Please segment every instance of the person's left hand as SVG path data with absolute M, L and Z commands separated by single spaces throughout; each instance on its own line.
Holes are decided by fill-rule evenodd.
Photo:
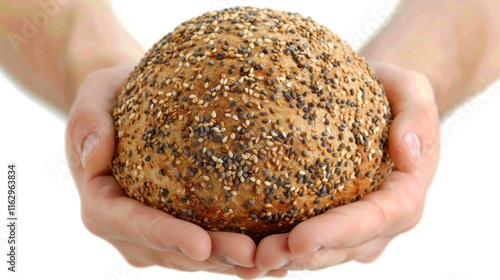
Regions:
M 426 77 L 421 73 L 401 68 L 392 64 L 379 63 L 373 65 L 386 91 L 394 118 L 389 135 L 389 148 L 391 157 L 395 163 L 395 168 L 380 186 L 378 190 L 367 195 L 357 202 L 338 207 L 298 224 L 290 233 L 272 235 L 263 239 L 257 247 L 255 264 L 262 270 L 283 269 L 295 270 L 299 269 L 316 270 L 353 260 L 367 262 L 375 260 L 394 237 L 414 227 L 418 222 L 422 214 L 426 193 L 436 170 L 439 156 L 439 119 L 432 88 Z

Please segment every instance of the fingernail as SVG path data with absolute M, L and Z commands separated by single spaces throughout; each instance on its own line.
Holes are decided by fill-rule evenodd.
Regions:
M 279 269 L 284 267 L 290 264 L 291 261 L 287 259 L 282 260 L 281 262 L 271 269 L 272 270 Z
M 318 246 L 318 247 L 311 251 L 309 254 L 311 254 L 323 248 L 323 246 Z
M 181 253 L 187 256 L 183 249 L 181 247 L 177 247 L 177 250 Z
M 85 164 L 90 156 L 98 145 L 100 141 L 100 137 L 98 133 L 94 132 L 85 138 L 83 145 L 81 159 L 83 167 Z
M 419 137 L 415 132 L 411 131 L 408 131 L 403 137 L 404 141 L 411 153 L 415 163 L 417 166 L 421 159 L 421 141 Z
M 242 266 L 239 262 L 232 257 L 226 254 L 226 255 L 223 256 L 222 259 L 225 263 L 232 265 L 238 266 Z

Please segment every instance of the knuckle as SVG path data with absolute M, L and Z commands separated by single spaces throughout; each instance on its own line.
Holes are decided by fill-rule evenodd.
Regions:
M 407 70 L 409 75 L 418 82 L 429 84 L 429 81 L 426 75 L 421 72 L 414 70 Z
M 150 242 L 157 247 L 163 247 L 163 240 L 158 233 L 158 228 L 161 221 L 161 219 L 159 219 L 153 223 L 151 229 L 144 232 L 145 236 Z
M 89 74 L 85 76 L 84 80 L 82 81 L 82 85 L 89 83 L 91 81 L 104 79 L 107 77 L 105 77 L 108 70 L 105 68 L 101 68 L 99 69 L 98 69 L 89 73 Z
M 79 139 L 91 132 L 92 126 L 88 124 L 93 122 L 93 120 L 90 114 L 90 111 L 86 110 L 77 109 L 71 114 L 66 126 L 66 136 L 68 140 L 74 142 L 83 139 Z
M 318 266 L 321 263 L 323 263 L 323 260 L 319 258 L 319 254 L 315 253 L 313 254 L 312 254 L 307 258 L 305 260 L 294 265 L 297 268 L 295 269 L 303 270 L 307 270 L 312 271 L 317 270 L 322 268 Z
M 187 260 L 183 258 L 174 257 L 164 254 L 160 252 L 154 252 L 152 257 L 155 263 L 160 266 L 163 267 L 188 272 L 197 272 L 205 269 L 206 268 L 213 268 L 214 266 L 208 263 L 195 263 L 191 261 Z
M 439 149 L 440 143 L 440 122 L 438 114 L 437 109 L 434 104 L 430 104 L 428 110 L 422 110 L 422 116 L 420 119 L 422 123 L 426 123 L 427 131 L 423 132 L 421 136 L 422 138 L 422 153 L 425 155 L 432 155 L 436 154 L 435 152 Z
M 145 242 L 149 243 L 154 247 L 163 249 L 167 249 L 165 245 L 164 239 L 163 239 L 159 233 L 159 227 L 162 221 L 161 217 L 156 219 L 152 221 L 148 227 L 135 227 L 131 229 L 131 233 L 129 233 L 136 236 L 130 238 L 135 240 L 137 237 L 142 238 L 140 237 L 144 238 Z
M 423 91 L 426 95 L 420 96 L 425 98 L 430 100 L 434 100 L 434 92 L 433 87 L 429 79 L 426 75 L 421 72 L 415 70 L 409 69 L 404 69 L 402 74 L 402 78 L 403 78 L 405 83 L 409 85 L 413 85 L 416 88 L 418 88 Z
M 290 266 L 295 270 L 302 270 L 315 271 L 329 267 L 341 264 L 353 259 L 354 255 L 354 249 L 350 248 L 343 248 L 339 249 L 327 249 L 321 250 L 309 255 L 305 258 L 293 260 Z
M 406 80 L 412 82 L 417 83 L 428 86 L 430 87 L 431 85 L 429 80 L 426 75 L 419 71 L 411 69 L 406 69 L 405 68 L 404 73 Z
M 382 205 L 377 202 L 375 202 L 375 207 L 371 210 L 373 215 L 374 215 L 374 219 L 372 219 L 376 224 L 372 226 L 368 229 L 372 232 L 372 239 L 384 234 L 387 229 L 387 228 L 392 222 L 394 215 L 391 214 L 393 210 L 393 207 L 389 208 L 388 209 L 389 205 Z

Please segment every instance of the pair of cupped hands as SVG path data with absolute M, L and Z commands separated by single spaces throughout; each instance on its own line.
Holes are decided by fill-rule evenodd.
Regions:
M 88 75 L 81 85 L 69 114 L 66 135 L 66 151 L 69 164 L 80 195 L 83 223 L 92 233 L 106 240 L 119 250 L 131 265 L 141 267 L 156 265 L 187 271 L 208 271 L 232 274 L 242 278 L 255 278 L 261 276 L 284 276 L 287 270 L 317 270 L 353 260 L 367 262 L 375 260 L 394 237 L 414 227 L 422 215 L 426 193 L 436 170 L 439 156 L 439 118 L 432 88 L 428 80 L 423 74 L 386 63 L 374 62 L 370 64 L 375 70 L 385 89 L 394 118 L 389 135 L 389 152 L 395 164 L 393 171 L 376 191 L 367 195 L 357 202 L 332 209 L 327 212 L 300 223 L 289 233 L 271 235 L 265 238 L 257 245 L 245 234 L 207 231 L 196 225 L 173 217 L 160 210 L 154 209 L 126 196 L 120 188 L 109 167 L 114 152 L 115 136 L 112 114 L 119 90 L 133 68 L 130 64 L 97 70 Z

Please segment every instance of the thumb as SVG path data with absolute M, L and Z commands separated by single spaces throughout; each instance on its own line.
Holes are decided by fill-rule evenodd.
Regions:
M 90 73 L 81 84 L 79 91 L 70 111 L 66 131 L 66 147 L 71 169 L 83 169 L 93 174 L 102 172 L 107 169 L 112 158 L 114 150 L 115 140 L 115 135 L 112 115 L 112 111 L 117 102 L 117 95 L 122 84 L 132 69 L 130 66 L 116 66 L 116 67 L 101 69 Z
M 406 172 L 412 172 L 416 170 L 423 160 L 427 153 L 435 151 L 432 147 L 436 147 L 439 140 L 439 128 L 440 126 L 438 112 L 434 99 L 434 93 L 431 85 L 427 78 L 419 72 L 405 69 L 395 65 L 383 63 L 374 63 L 372 65 L 375 69 L 379 78 L 385 89 L 394 118 L 389 133 L 389 151 L 397 169 Z

